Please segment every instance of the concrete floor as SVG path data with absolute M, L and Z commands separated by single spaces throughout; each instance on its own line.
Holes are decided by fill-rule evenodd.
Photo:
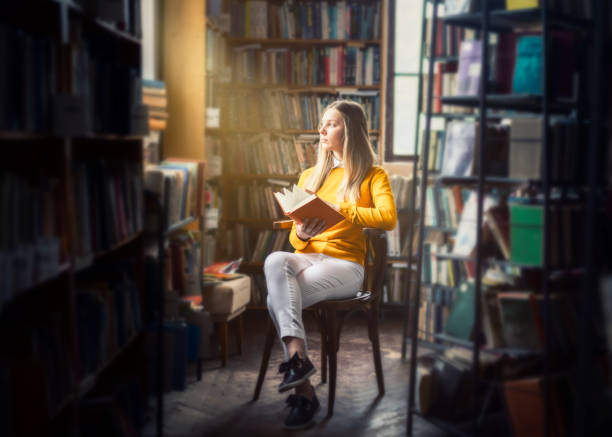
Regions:
M 168 393 L 165 397 L 164 436 L 174 437 L 229 436 L 271 436 L 293 434 L 282 429 L 281 425 L 288 412 L 283 403 L 288 394 L 279 394 L 276 390 L 281 378 L 276 372 L 282 358 L 280 344 L 276 341 L 260 398 L 256 402 L 251 401 L 259 368 L 264 340 L 267 314 L 263 311 L 246 311 L 245 316 L 245 344 L 243 354 L 231 356 L 226 368 L 220 368 L 220 361 L 205 361 L 202 381 L 196 381 L 194 371 L 190 372 L 186 391 Z M 364 318 L 359 314 L 352 316 L 344 326 L 338 359 L 338 379 L 334 415 L 327 419 L 327 384 L 320 384 L 320 374 L 314 374 L 312 381 L 322 406 L 315 417 L 316 422 L 310 429 L 299 432 L 304 436 L 406 436 L 409 364 L 401 360 L 402 323 L 398 313 L 387 312 L 381 323 L 381 342 L 383 367 L 385 376 L 386 394 L 379 399 L 371 351 Z M 310 315 L 305 319 L 311 358 L 317 369 L 320 365 L 318 330 Z M 416 416 L 413 436 L 424 437 L 442 437 L 446 434 Z M 154 435 L 155 427 L 153 410 L 144 435 Z

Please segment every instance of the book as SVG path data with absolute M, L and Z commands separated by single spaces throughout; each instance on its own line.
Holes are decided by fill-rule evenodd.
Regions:
M 461 43 L 459 59 L 459 69 L 456 87 L 455 95 L 478 95 L 479 93 L 481 72 L 482 40 L 473 40 L 471 41 L 464 41 Z
M 510 260 L 510 240 L 509 217 L 509 210 L 507 205 L 498 205 L 491 208 L 484 213 L 486 223 L 489 227 L 497 243 L 505 258 L 505 259 Z
M 442 164 L 441 175 L 452 176 L 468 176 L 472 175 L 476 126 L 473 121 L 463 121 L 455 120 L 448 123 L 446 132 Z
M 319 218 L 325 220 L 326 225 L 325 230 L 326 230 L 344 220 L 344 216 L 339 212 L 325 202 L 314 193 L 310 193 L 294 184 L 290 189 L 283 188 L 280 192 L 273 193 L 284 214 L 299 224 L 306 218 Z
M 444 329 L 445 333 L 454 337 L 467 341 L 472 340 L 474 319 L 474 308 L 475 290 L 474 283 L 465 281 L 459 286 L 455 295 Z

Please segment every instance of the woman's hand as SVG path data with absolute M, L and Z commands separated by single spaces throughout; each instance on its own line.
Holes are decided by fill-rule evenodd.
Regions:
M 312 237 L 317 235 L 324 230 L 326 225 L 325 220 L 317 218 L 307 218 L 301 223 L 296 223 L 296 234 L 301 240 L 306 241 Z

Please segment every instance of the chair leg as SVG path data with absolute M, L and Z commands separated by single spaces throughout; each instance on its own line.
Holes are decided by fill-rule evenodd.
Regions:
M 328 417 L 332 417 L 334 407 L 336 386 L 337 366 L 337 353 L 338 349 L 337 340 L 337 328 L 336 311 L 334 307 L 326 310 L 326 329 L 328 341 L 327 347 L 327 351 L 329 362 L 329 377 L 328 400 Z
M 274 340 L 276 336 L 276 330 L 273 323 L 271 319 L 268 319 L 268 326 L 264 348 L 260 369 L 253 398 L 253 401 L 257 400 L 259 397 L 265 376 L 267 369 L 269 361 Z
M 379 337 L 378 318 L 377 314 L 373 312 L 369 312 L 368 317 L 368 327 L 369 335 L 372 346 L 373 356 L 378 386 L 379 394 L 381 396 L 385 394 L 384 379 L 381 358 Z
M 327 363 L 328 359 L 327 352 L 327 338 L 326 325 L 323 311 L 317 310 L 316 318 L 319 324 L 321 347 L 321 383 L 327 383 Z
M 237 340 L 238 354 L 242 356 L 242 349 L 243 345 L 244 333 L 243 314 L 241 314 L 238 318 L 237 322 L 236 323 L 236 334 Z
M 221 356 L 221 363 L 222 367 L 226 367 L 226 365 L 228 358 L 228 321 L 223 321 L 218 323 L 219 333 L 220 350 Z

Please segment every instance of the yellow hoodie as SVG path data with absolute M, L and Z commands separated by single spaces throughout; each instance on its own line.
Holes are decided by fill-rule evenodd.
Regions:
M 357 203 L 341 202 L 338 210 L 345 216 L 345 220 L 306 241 L 299 239 L 296 234 L 294 224 L 290 234 L 290 241 L 296 253 L 320 253 L 358 263 L 363 265 L 365 254 L 365 238 L 362 233 L 362 227 L 372 227 L 390 230 L 395 227 L 397 216 L 394 200 L 387 174 L 383 168 L 374 165 L 361 184 L 360 191 L 360 197 Z M 322 186 L 316 193 L 321 199 L 337 204 L 336 194 L 344 174 L 344 168 L 333 168 Z M 298 181 L 298 186 L 302 187 L 313 169 L 304 170 Z

